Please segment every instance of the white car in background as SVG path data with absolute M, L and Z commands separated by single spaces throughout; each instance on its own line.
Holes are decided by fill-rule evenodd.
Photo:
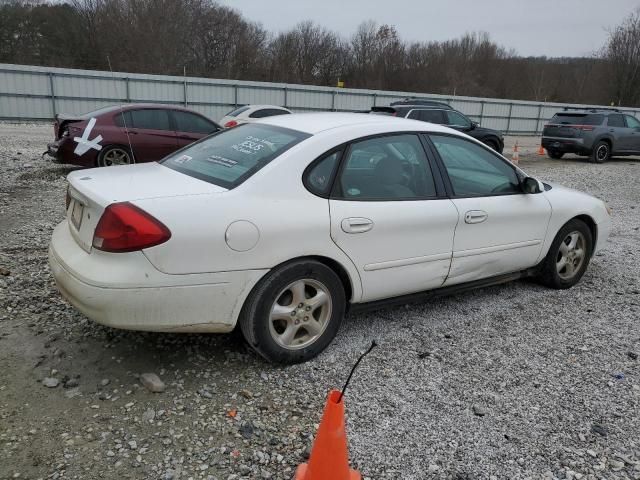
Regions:
M 117 328 L 174 332 L 230 332 L 238 323 L 249 344 L 268 360 L 287 363 L 308 360 L 330 345 L 347 311 L 388 301 L 406 300 L 532 276 L 552 288 L 569 288 L 581 279 L 593 254 L 603 248 L 611 229 L 609 210 L 602 201 L 583 193 L 534 179 L 483 144 L 455 130 L 425 122 L 362 114 L 315 113 L 277 116 L 211 135 L 156 163 L 71 172 L 69 182 L 67 217 L 54 231 L 49 250 L 50 266 L 61 293 L 79 310 L 97 322 Z
M 292 114 L 291 110 L 282 107 L 271 105 L 246 105 L 237 108 L 226 114 L 220 121 L 221 125 L 226 128 L 230 128 L 245 123 L 251 123 L 263 118 L 274 116 Z

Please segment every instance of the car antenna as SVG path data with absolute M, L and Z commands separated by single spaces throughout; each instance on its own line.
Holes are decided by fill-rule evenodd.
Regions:
M 137 163 L 135 159 L 135 155 L 132 146 L 130 138 L 130 134 L 127 126 L 123 108 L 122 103 L 118 97 L 118 91 L 115 87 L 116 99 L 118 99 L 118 104 L 120 111 L 123 124 L 127 138 L 128 143 L 133 162 L 133 163 Z M 114 73 L 111 64 L 109 55 L 107 55 L 107 60 L 110 72 L 112 77 L 114 81 L 114 87 L 116 86 Z
M 364 357 L 370 353 L 377 344 L 375 340 L 373 340 L 369 349 L 362 354 L 358 359 L 352 369 L 343 387 L 339 397 L 336 403 L 340 403 L 343 397 L 351 379 L 356 369 Z

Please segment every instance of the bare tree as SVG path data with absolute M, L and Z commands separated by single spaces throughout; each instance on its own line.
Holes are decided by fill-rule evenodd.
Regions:
M 608 61 L 611 69 L 613 87 L 612 92 L 615 103 L 620 104 L 637 105 L 640 100 L 640 8 L 638 8 L 619 26 L 610 32 L 608 43 L 605 49 L 605 57 Z

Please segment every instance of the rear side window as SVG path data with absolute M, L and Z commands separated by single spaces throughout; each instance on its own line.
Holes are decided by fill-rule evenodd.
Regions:
M 608 121 L 607 125 L 611 127 L 626 127 L 623 116 L 619 114 L 612 114 L 608 116 Z
M 422 121 L 438 124 L 442 124 L 445 123 L 443 114 L 443 110 L 426 110 L 415 110 L 410 113 L 409 118 L 416 119 Z
M 191 113 L 177 110 L 172 112 L 176 123 L 176 131 L 195 133 L 208 134 L 215 132 L 219 129 L 215 124 L 198 115 Z
M 604 116 L 600 114 L 588 114 L 558 113 L 551 119 L 550 123 L 553 124 L 580 125 L 602 125 L 604 118 Z
M 447 111 L 446 113 L 448 117 L 448 125 L 464 127 L 466 128 L 470 127 L 471 123 L 469 119 L 460 113 L 455 111 Z
M 328 196 L 332 183 L 331 181 L 341 155 L 341 151 L 337 151 L 329 154 L 317 162 L 308 171 L 305 176 L 304 182 L 308 189 L 313 193 L 320 196 Z
M 282 109 L 259 109 L 249 115 L 250 118 L 263 118 L 271 116 L 272 116 L 287 114 L 291 113 L 287 111 Z
M 205 138 L 165 158 L 161 163 L 165 166 L 190 176 L 230 189 L 236 187 L 275 158 L 296 144 L 311 136 L 305 133 L 276 126 L 256 124 L 246 124 L 231 129 L 223 130 L 216 134 Z
M 159 109 L 144 109 L 140 110 L 132 110 L 129 112 L 131 117 L 131 127 L 141 129 L 164 130 L 172 130 L 170 125 L 169 114 L 167 110 Z
M 242 106 L 227 113 L 225 116 L 235 117 L 240 114 L 250 109 L 250 106 Z

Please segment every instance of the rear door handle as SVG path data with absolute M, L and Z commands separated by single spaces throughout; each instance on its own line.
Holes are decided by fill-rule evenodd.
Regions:
M 465 213 L 465 223 L 470 224 L 482 223 L 488 219 L 488 215 L 485 211 L 477 210 L 472 210 Z
M 366 232 L 372 229 L 374 225 L 373 221 L 367 218 L 359 217 L 351 217 L 342 220 L 341 225 L 342 230 L 346 233 L 353 234 Z

